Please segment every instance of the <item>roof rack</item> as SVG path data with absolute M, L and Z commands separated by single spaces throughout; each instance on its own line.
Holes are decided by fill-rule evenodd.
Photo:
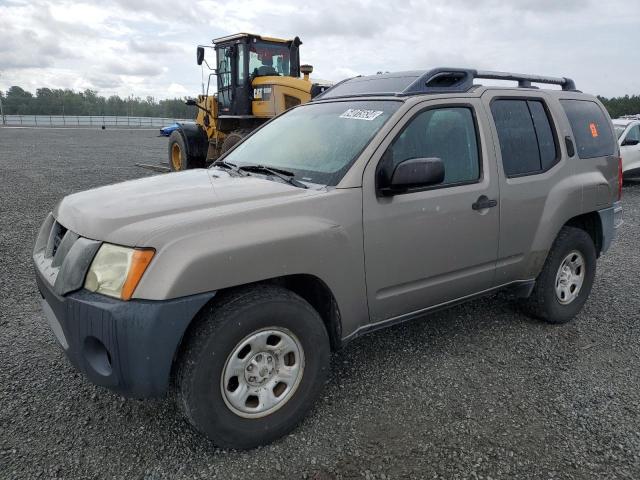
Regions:
M 427 71 L 402 91 L 400 95 L 409 95 L 421 93 L 432 93 L 465 92 L 472 88 L 474 79 L 484 79 L 518 81 L 518 87 L 525 88 L 533 88 L 531 83 L 551 84 L 561 86 L 562 90 L 577 90 L 573 79 L 562 77 L 551 77 L 495 71 L 485 71 L 472 69 L 452 68 L 444 68 L 440 67 Z
M 433 93 L 465 93 L 475 87 L 474 79 L 486 79 L 516 81 L 521 88 L 535 88 L 532 83 L 559 85 L 564 91 L 577 91 L 574 81 L 568 78 L 552 77 L 504 72 L 484 71 L 472 69 L 441 67 L 429 70 L 400 72 L 355 77 L 339 82 L 329 89 L 314 98 L 314 100 L 359 96 L 404 96 Z

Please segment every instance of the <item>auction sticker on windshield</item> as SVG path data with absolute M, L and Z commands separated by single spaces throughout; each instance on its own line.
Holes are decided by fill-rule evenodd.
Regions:
M 355 119 L 371 121 L 373 120 L 383 113 L 383 111 L 370 110 L 356 109 L 349 109 L 339 116 L 341 117 L 339 118 Z

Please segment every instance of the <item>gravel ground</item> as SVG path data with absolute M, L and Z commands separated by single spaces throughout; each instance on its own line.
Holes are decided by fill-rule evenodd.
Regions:
M 74 191 L 150 174 L 132 165 L 137 161 L 153 163 L 165 157 L 166 139 L 155 138 L 155 131 L 0 129 L 1 220 L 0 245 L 0 478 L 221 478 L 307 478 L 321 480 L 344 478 L 640 478 L 640 349 L 639 345 L 640 183 L 625 187 L 625 224 L 613 249 L 599 261 L 596 282 L 589 301 L 575 322 L 564 326 L 549 326 L 523 316 L 502 296 L 488 297 L 432 316 L 360 338 L 333 356 L 331 378 L 316 408 L 293 434 L 269 446 L 247 452 L 219 451 L 187 426 L 169 401 L 141 401 L 125 399 L 88 383 L 68 364 L 43 319 L 29 256 L 40 222 L 59 198 Z

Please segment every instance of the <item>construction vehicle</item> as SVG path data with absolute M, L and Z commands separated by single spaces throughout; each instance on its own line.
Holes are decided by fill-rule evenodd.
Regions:
M 273 117 L 292 107 L 309 101 L 330 86 L 313 82 L 308 77 L 314 69 L 309 65 L 300 65 L 299 47 L 302 43 L 298 37 L 287 40 L 245 33 L 240 33 L 212 40 L 213 46 L 197 46 L 197 65 L 205 65 L 211 70 L 205 92 L 203 80 L 203 94 L 194 99 L 187 100 L 185 104 L 197 107 L 198 111 L 195 123 L 180 123 L 178 128 L 170 134 L 168 147 L 169 165 L 172 171 L 204 167 L 214 161 L 255 129 Z M 216 56 L 215 69 L 205 60 L 205 48 L 214 48 Z M 216 93 L 209 94 L 213 82 L 217 89 Z

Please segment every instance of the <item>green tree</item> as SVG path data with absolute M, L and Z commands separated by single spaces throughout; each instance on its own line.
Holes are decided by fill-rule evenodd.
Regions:
M 2 101 L 5 114 L 40 115 L 57 115 L 130 116 L 178 118 L 194 118 L 197 112 L 195 108 L 186 106 L 183 98 L 158 100 L 151 96 L 144 98 L 130 96 L 123 99 L 117 95 L 113 95 L 106 98 L 99 95 L 98 91 L 89 89 L 79 92 L 68 89 L 37 88 L 35 95 L 17 86 L 13 86 L 6 92 L 0 92 L 0 97 Z
M 3 104 L 5 110 L 5 114 L 32 114 L 34 107 L 34 98 L 31 92 L 26 91 L 20 87 L 16 86 L 11 86 L 6 94 L 6 98 Z

